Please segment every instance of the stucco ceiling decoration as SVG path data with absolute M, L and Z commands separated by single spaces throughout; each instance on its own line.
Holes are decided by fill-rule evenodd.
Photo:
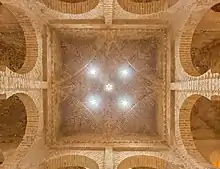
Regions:
M 93 9 L 98 5 L 99 1 L 100 0 L 39 0 L 43 3 L 49 8 L 63 13 L 73 14 L 77 14 L 84 13 L 88 12 Z
M 125 10 L 131 13 L 138 14 L 147 14 L 161 12 L 159 11 L 166 10 L 168 7 L 167 0 L 118 0 L 119 5 Z
M 64 53 L 62 58 L 65 58 L 63 69 L 64 72 L 63 77 L 72 77 L 70 79 L 63 81 L 62 89 L 64 89 L 65 96 L 61 98 L 60 110 L 61 116 L 61 129 L 63 134 L 67 136 L 74 135 L 78 133 L 87 133 L 107 135 L 112 137 L 114 135 L 122 135 L 127 133 L 154 135 L 157 133 L 155 120 L 156 110 L 157 91 L 153 88 L 159 85 L 156 76 L 156 60 L 157 40 L 152 38 L 153 39 L 130 41 L 121 41 L 104 44 L 100 51 L 96 52 L 94 59 L 91 50 L 96 51 L 96 47 L 92 49 L 92 44 L 88 44 L 89 39 L 81 40 L 78 39 L 72 40 L 77 43 L 69 44 L 63 48 Z M 117 76 L 117 70 L 122 64 L 132 64 L 131 69 L 135 72 L 134 75 L 130 81 L 121 81 Z M 101 97 L 102 107 L 95 111 L 89 108 L 85 104 L 85 99 L 89 93 L 96 93 Z M 118 97 L 127 95 L 131 96 L 134 101 L 130 109 L 126 110 L 120 110 L 116 105 Z M 99 79 L 90 79 L 86 75 L 86 69 L 85 65 L 98 65 L 101 73 Z M 107 93 L 103 90 L 103 86 L 111 81 L 114 84 L 115 88 L 111 93 Z M 146 119 L 142 122 L 140 122 L 141 119 Z M 119 126 L 116 128 L 113 126 Z
M 164 87 L 163 78 L 163 57 L 160 48 L 164 39 L 149 32 L 135 33 L 135 37 L 133 32 L 123 34 L 116 31 L 111 32 L 112 35 L 97 33 L 85 35 L 80 31 L 81 36 L 74 32 L 74 36 L 69 34 L 60 34 L 61 44 L 61 67 L 56 67 L 56 85 L 59 97 L 59 114 L 60 118 L 59 137 L 63 144 L 65 139 L 71 139 L 71 141 L 92 142 L 96 139 L 96 142 L 114 142 L 126 140 L 134 141 L 135 136 L 146 142 L 150 139 L 158 139 L 157 119 L 157 115 L 162 119 L 163 100 L 164 98 L 163 91 Z M 93 109 L 87 105 L 86 99 L 89 94 L 97 94 L 101 99 L 100 107 Z M 119 78 L 118 71 L 122 65 L 127 65 L 133 73 L 132 78 L 127 81 Z M 100 77 L 93 79 L 87 76 L 87 69 L 91 65 L 96 65 L 100 70 Z M 118 99 L 122 96 L 129 96 L 132 101 L 131 106 L 125 110 L 118 105 Z M 104 91 L 104 85 L 108 83 L 114 84 L 114 89 L 110 92 Z M 115 36 L 120 34 L 120 37 Z

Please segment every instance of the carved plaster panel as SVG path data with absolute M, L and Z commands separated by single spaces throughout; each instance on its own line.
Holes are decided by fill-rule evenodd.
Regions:
M 166 135 L 165 122 L 166 115 L 164 110 L 166 99 L 164 90 L 166 85 L 165 78 L 166 73 L 165 68 L 166 56 L 164 42 L 166 34 L 161 30 L 154 34 L 145 30 L 131 30 L 127 33 L 124 31 L 115 30 L 109 33 L 107 30 L 97 31 L 92 30 L 87 32 L 81 32 L 75 31 L 67 33 L 67 31 L 59 33 L 61 57 L 59 59 L 61 64 L 57 64 L 54 70 L 58 71 L 54 74 L 54 85 L 56 93 L 56 103 L 59 104 L 55 106 L 58 110 L 53 111 L 53 120 L 52 125 L 55 129 L 52 130 L 56 133 L 56 138 L 53 138 L 54 143 L 58 145 L 66 145 L 77 143 L 112 143 L 139 142 L 145 143 L 162 142 L 160 134 Z M 102 99 L 102 103 L 99 109 L 94 110 L 86 104 L 86 98 L 89 93 L 97 93 Z M 132 71 L 132 78 L 126 81 L 119 79 L 117 71 L 122 65 L 128 65 Z M 132 99 L 132 104 L 129 109 L 123 110 L 118 107 L 117 102 L 117 98 L 123 95 L 129 95 Z M 95 79 L 90 79 L 87 75 L 87 68 L 91 65 L 97 65 L 102 73 Z M 109 93 L 103 90 L 104 85 L 110 82 L 114 84 L 114 90 Z M 160 129 L 157 128 L 158 123 L 164 123 Z

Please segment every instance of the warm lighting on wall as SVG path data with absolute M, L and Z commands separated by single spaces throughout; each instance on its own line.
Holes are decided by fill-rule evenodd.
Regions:
M 210 160 L 211 162 L 215 167 L 220 168 L 220 151 L 219 150 L 215 150 L 217 151 L 212 152 L 210 156 Z

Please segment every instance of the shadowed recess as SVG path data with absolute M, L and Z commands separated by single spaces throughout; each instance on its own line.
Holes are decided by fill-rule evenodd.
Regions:
M 220 59 L 219 54 L 220 50 L 219 46 L 220 42 L 220 33 L 218 30 L 220 29 L 219 22 L 219 14 L 215 12 L 213 12 L 210 8 L 201 18 L 197 20 L 193 27 L 189 29 L 188 26 L 185 31 L 182 35 L 180 49 L 180 57 L 181 63 L 184 69 L 189 75 L 194 76 L 199 76 L 204 74 L 209 71 L 213 73 L 219 73 L 220 71 Z M 191 23 L 191 19 L 189 19 L 187 25 Z
M 207 99 L 207 98 L 202 96 L 197 100 L 192 109 L 191 116 L 191 128 L 192 134 L 196 147 L 201 154 L 206 160 L 210 162 L 210 156 L 213 151 L 220 148 L 220 100 L 218 100 L 214 98 L 211 100 Z
M 211 9 L 216 12 L 220 12 L 220 3 L 219 3 L 215 5 L 214 5 Z
M 117 169 L 178 169 L 183 168 L 177 165 L 176 165 L 164 160 L 157 157 L 141 155 L 137 155 L 135 156 L 131 156 L 124 159 L 121 162 L 118 166 Z M 173 157 L 168 157 L 171 158 Z
M 22 67 L 25 61 L 26 53 L 26 49 L 25 38 L 24 33 L 21 27 L 11 12 L 6 8 L 2 5 L 0 7 L 0 57 L 1 55 L 0 64 L 2 64 L 6 66 L 13 71 L 16 72 Z
M 138 14 L 148 14 L 155 13 L 159 12 L 168 8 L 168 2 L 167 4 L 166 0 L 117 0 L 122 9 L 131 13 Z
M 99 4 L 99 0 L 38 0 L 43 3 L 49 8 L 53 10 L 55 10 L 64 13 L 73 14 L 77 14 L 84 13 L 88 12 L 93 9 Z
M 22 140 L 23 136 L 24 136 L 27 122 L 27 117 L 25 107 L 23 103 L 17 96 L 13 95 L 6 100 L 0 100 L 0 139 L 0 146 L 3 151 L 8 151 L 12 149 L 14 149 L 19 145 Z

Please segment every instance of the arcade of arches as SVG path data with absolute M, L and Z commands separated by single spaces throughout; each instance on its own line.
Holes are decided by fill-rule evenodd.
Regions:
M 0 169 L 209 169 L 220 168 L 220 0 L 28 0 L 0 0 Z

